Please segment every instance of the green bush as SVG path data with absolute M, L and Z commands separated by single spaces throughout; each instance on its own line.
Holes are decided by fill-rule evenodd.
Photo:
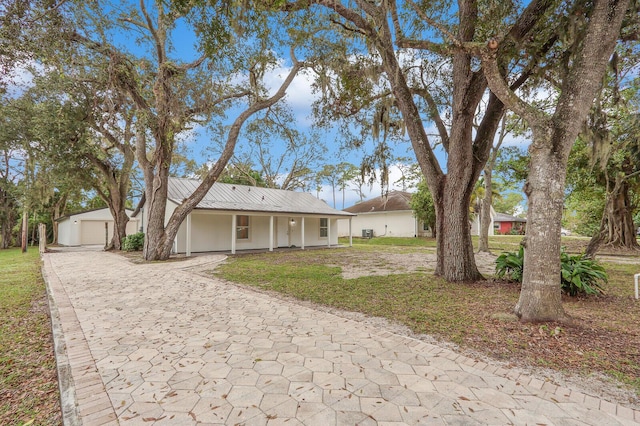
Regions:
M 138 233 L 126 236 L 124 240 L 122 245 L 122 249 L 126 251 L 139 251 L 143 249 L 144 243 L 144 233 L 140 232 Z
M 575 296 L 581 294 L 591 295 L 592 294 L 604 294 L 603 285 L 607 283 L 608 277 L 603 267 L 594 260 L 581 255 L 576 255 L 572 256 L 566 253 L 563 248 L 561 255 L 561 265 L 562 291 L 571 296 Z
M 607 283 L 608 277 L 603 267 L 594 260 L 581 255 L 569 255 L 563 248 L 560 255 L 561 265 L 561 286 L 562 292 L 571 296 L 576 296 L 582 294 L 588 295 L 604 293 L 603 285 Z M 522 283 L 522 278 L 524 262 L 524 248 L 521 246 L 518 252 L 506 252 L 500 255 L 496 260 L 496 276 L 499 278 L 505 278 Z
M 522 283 L 522 278 L 524 259 L 524 249 L 521 245 L 518 252 L 506 252 L 501 254 L 496 260 L 496 276 L 499 278 L 505 278 Z

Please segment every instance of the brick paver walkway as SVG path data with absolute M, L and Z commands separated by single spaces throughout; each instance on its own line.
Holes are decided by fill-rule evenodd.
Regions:
M 499 425 L 628 425 L 640 420 L 640 413 L 621 405 L 590 396 L 578 390 L 558 387 L 550 382 L 467 358 L 447 349 L 381 330 L 366 324 L 197 275 L 189 268 L 214 268 L 222 255 L 200 256 L 187 261 L 134 265 L 119 255 L 93 251 L 44 254 L 44 270 L 50 294 L 66 424 L 180 425 L 205 424 L 286 425 L 394 425 L 407 424 L 462 425 L 488 424 Z

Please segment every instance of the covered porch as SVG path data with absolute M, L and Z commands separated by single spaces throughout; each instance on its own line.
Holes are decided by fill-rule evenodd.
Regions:
M 351 228 L 352 215 L 332 215 L 292 213 L 286 214 L 272 214 L 261 212 L 243 212 L 196 209 L 187 216 L 174 240 L 173 251 L 190 257 L 192 253 L 211 252 L 228 252 L 235 255 L 237 251 L 262 250 L 274 251 L 274 249 L 290 248 L 329 247 L 338 245 L 338 219 L 349 219 L 349 227 Z M 352 245 L 351 237 L 348 246 Z

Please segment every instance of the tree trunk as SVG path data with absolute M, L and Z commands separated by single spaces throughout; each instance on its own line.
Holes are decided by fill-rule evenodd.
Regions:
M 33 217 L 34 227 L 32 228 L 31 233 L 31 245 L 32 247 L 35 243 L 35 241 L 37 233 L 36 218 L 36 213 L 34 210 Z M 46 234 L 45 237 L 46 239 Z
M 147 176 L 145 176 L 146 194 L 146 200 L 145 211 L 147 224 L 144 243 L 143 256 L 146 260 L 167 260 L 171 253 L 171 248 L 173 243 L 172 239 L 168 241 L 165 231 L 165 221 L 166 203 L 168 192 L 168 172 L 169 168 L 160 166 L 155 177 L 151 170 L 151 182 L 148 182 Z
M 474 281 L 483 279 L 476 266 L 470 230 L 469 213 L 470 193 L 464 193 L 458 189 L 446 185 L 440 200 L 436 201 L 434 196 L 434 202 L 436 206 L 436 228 L 437 262 L 435 274 L 451 282 L 457 282 Z
M 484 173 L 485 193 L 483 198 L 481 201 L 481 207 L 480 214 L 479 229 L 478 252 L 485 252 L 490 253 L 488 241 L 489 229 L 491 225 L 491 209 L 493 192 L 492 191 L 492 173 L 489 167 L 485 167 Z
M 109 192 L 107 202 L 112 216 L 114 220 L 114 230 L 112 238 L 104 250 L 122 250 L 122 244 L 126 235 L 126 230 L 129 218 L 126 212 L 126 199 L 129 187 L 129 174 L 133 164 L 133 159 L 134 155 L 132 151 L 127 154 L 130 156 L 124 163 L 118 180 L 117 174 L 113 171 L 107 182 Z
M 594 258 L 600 247 L 604 246 L 614 248 L 632 250 L 640 250 L 640 246 L 637 241 L 636 236 L 636 230 L 632 214 L 632 208 L 629 193 L 629 187 L 628 182 L 618 177 L 612 190 L 607 193 L 605 207 L 599 230 L 591 239 L 585 253 L 586 256 Z
M 560 232 L 563 207 L 566 170 L 565 162 L 558 155 L 547 149 L 542 152 L 532 152 L 529 177 L 525 191 L 528 196 L 528 214 L 525 241 L 525 249 L 523 279 L 520 296 L 515 309 L 516 315 L 523 321 L 551 321 L 567 319 L 562 305 L 560 279 Z
M 10 221 L 11 217 L 6 217 L 4 221 L 0 225 L 0 249 L 6 249 L 11 246 L 12 238 L 12 226 Z
M 126 236 L 126 230 L 129 218 L 126 212 L 126 208 L 124 203 L 120 203 L 117 205 L 110 206 L 110 211 L 114 220 L 114 230 L 112 238 L 105 250 L 122 250 L 122 245 L 123 241 Z
M 52 219 L 52 229 L 53 235 L 52 242 L 53 246 L 58 244 L 58 222 L 56 221 L 61 215 L 65 207 L 67 199 L 67 195 L 61 195 L 59 199 L 55 202 L 53 210 Z
M 494 54 L 495 46 L 488 45 L 488 50 L 482 51 L 482 63 L 492 91 L 510 108 L 525 119 L 532 129 L 533 141 L 529 149 L 531 157 L 529 179 L 525 189 L 529 202 L 522 289 L 515 311 L 516 315 L 526 322 L 568 319 L 561 304 L 560 268 L 560 234 L 567 163 L 570 151 L 586 119 L 589 110 L 597 93 L 601 88 L 603 78 L 629 4 L 629 0 L 595 0 L 586 24 L 584 35 L 580 40 L 575 40 L 576 49 L 565 71 L 554 113 L 550 116 L 519 98 L 509 88 L 500 74 Z
M 0 188 L 0 249 L 6 249 L 12 246 L 13 239 L 13 228 L 16 223 L 16 212 L 12 201 L 9 194 Z
M 24 209 L 22 218 L 21 239 L 21 249 L 23 253 L 27 252 L 27 248 L 28 228 L 28 213 L 26 209 Z

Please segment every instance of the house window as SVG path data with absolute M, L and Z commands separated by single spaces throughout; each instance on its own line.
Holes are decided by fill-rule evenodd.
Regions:
M 236 239 L 241 240 L 245 240 L 249 238 L 249 216 L 239 215 L 236 219 Z
M 328 218 L 320 218 L 320 236 L 321 238 L 325 238 L 328 237 Z

